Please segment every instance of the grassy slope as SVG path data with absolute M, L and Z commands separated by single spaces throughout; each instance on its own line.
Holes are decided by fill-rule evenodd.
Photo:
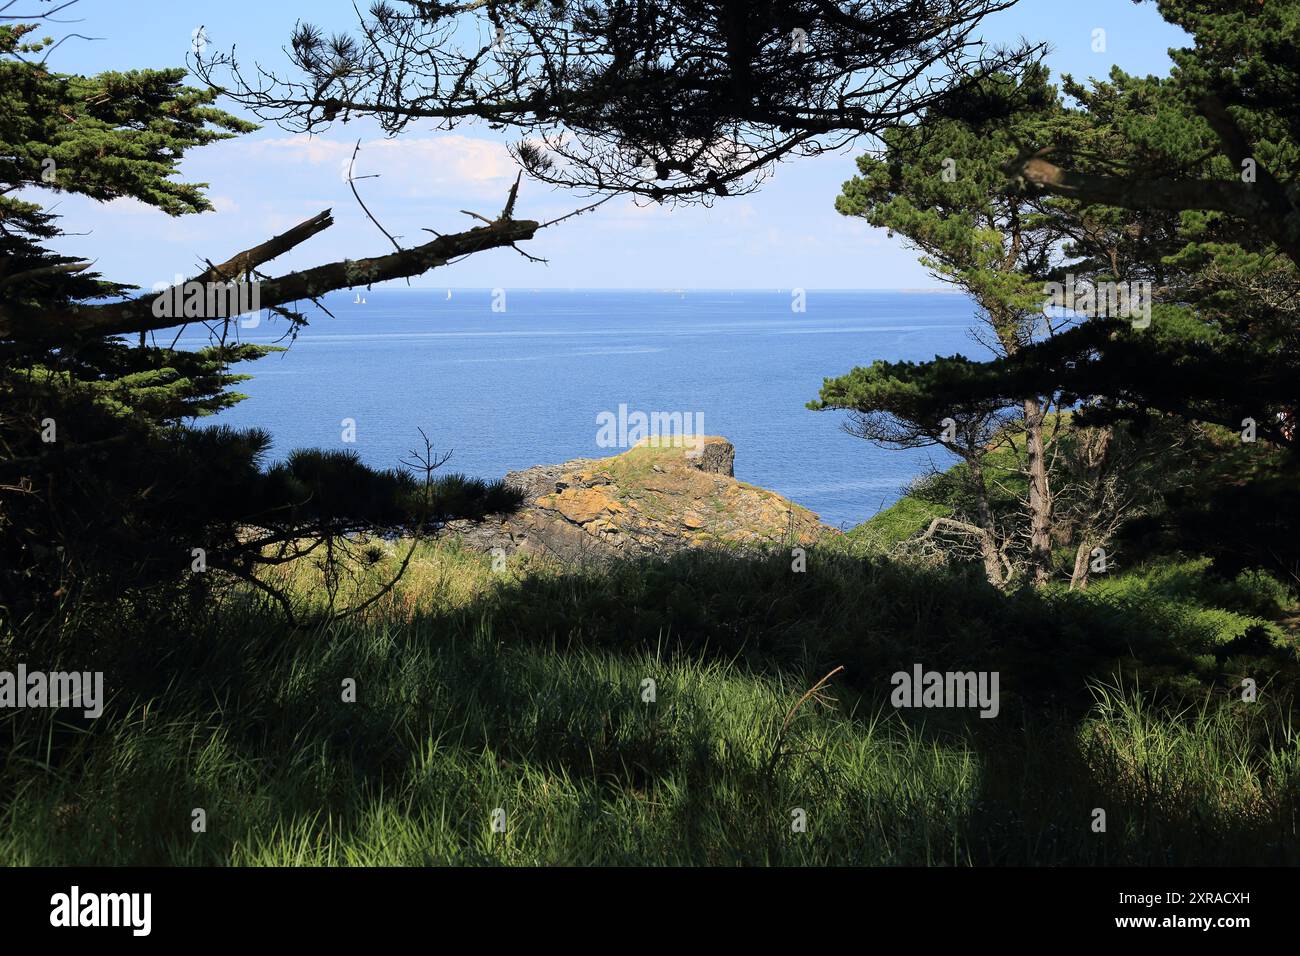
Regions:
M 103 624 L 94 643 L 116 693 L 107 714 L 94 724 L 47 712 L 10 712 L 0 725 L 7 760 L 0 778 L 0 861 L 15 863 L 419 864 L 424 863 L 802 863 L 901 864 L 1296 863 L 1300 744 L 1288 714 L 1295 654 L 1287 635 L 1266 626 L 1276 608 L 1248 583 L 1208 586 L 1201 566 L 1127 576 L 1093 592 L 1002 595 L 976 579 L 921 570 L 833 550 L 813 551 L 806 574 L 791 573 L 788 553 L 756 558 L 709 552 L 593 572 L 522 564 L 493 575 L 488 559 L 446 547 L 424 549 L 401 588 L 369 616 L 310 633 L 290 633 L 269 613 L 237 594 L 182 640 L 171 626 L 118 625 L 132 637 L 125 650 Z M 944 711 L 898 712 L 888 705 L 889 673 L 918 661 L 939 669 L 992 668 L 1001 672 L 1003 709 L 995 721 Z M 783 739 L 778 731 L 790 707 L 819 676 L 840 663 L 833 701 L 801 707 Z M 1266 688 L 1257 703 L 1242 702 L 1236 686 L 1246 673 Z M 207 833 L 192 833 L 192 809 L 207 813 Z M 1092 832 L 1093 809 L 1107 810 L 1107 832 Z M 341 701 L 343 680 L 356 680 L 357 703 Z M 791 831 L 794 809 L 807 812 L 807 832 Z M 494 809 L 505 809 L 505 833 L 490 829 Z M 654 703 L 642 700 L 647 677 L 657 683 Z M 88 646 L 68 644 L 65 653 L 82 660 Z M 300 588 L 312 588 L 310 571 L 299 567 Z

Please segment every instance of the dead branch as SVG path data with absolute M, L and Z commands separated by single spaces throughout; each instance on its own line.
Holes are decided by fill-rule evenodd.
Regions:
M 261 282 L 259 290 L 260 307 L 265 309 L 320 296 L 329 291 L 421 274 L 462 256 L 531 239 L 540 225 L 534 220 L 498 221 L 464 232 L 440 236 L 429 243 L 377 257 L 330 263 Z M 181 319 L 174 316 L 156 316 L 152 307 L 157 297 L 172 294 L 175 288 L 105 305 L 73 307 L 22 315 L 0 313 L 0 339 L 18 339 L 35 342 L 56 342 L 88 336 L 104 336 L 151 331 L 178 325 Z M 239 254 L 224 263 L 204 271 L 191 282 L 228 281 L 226 277 L 240 274 L 290 249 L 331 225 L 333 221 L 328 209 L 283 234 Z

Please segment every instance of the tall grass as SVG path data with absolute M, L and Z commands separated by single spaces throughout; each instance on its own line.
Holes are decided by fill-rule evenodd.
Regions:
M 401 588 L 365 616 L 307 632 L 293 632 L 246 594 L 235 594 L 183 635 L 151 623 L 123 622 L 131 653 L 108 632 L 98 635 L 112 701 L 97 722 L 48 711 L 9 712 L 0 721 L 7 753 L 0 776 L 0 861 L 13 864 L 439 865 L 444 864 L 970 865 L 1296 863 L 1300 749 L 1282 676 L 1251 705 L 1226 692 L 1217 663 L 1172 697 L 1131 682 L 1149 660 L 1156 682 L 1178 648 L 1149 633 L 1136 603 L 1108 606 L 1103 596 L 1001 595 L 974 580 L 829 553 L 813 556 L 807 574 L 791 574 L 786 557 L 701 554 L 666 561 L 583 570 L 517 565 L 495 575 L 486 559 L 445 546 L 423 550 Z M 888 704 L 889 671 L 916 660 L 941 669 L 1001 667 L 1010 698 L 995 721 L 949 711 L 901 712 Z M 830 693 L 790 711 L 829 666 L 845 664 Z M 306 564 L 291 571 L 308 591 L 313 571 Z M 1283 675 L 1285 648 L 1262 664 Z M 204 810 L 207 830 L 195 833 L 194 810 Z M 1098 808 L 1106 810 L 1106 832 L 1093 830 Z M 356 702 L 344 702 L 345 681 L 355 681 Z M 1116 656 L 1119 645 L 1152 651 Z

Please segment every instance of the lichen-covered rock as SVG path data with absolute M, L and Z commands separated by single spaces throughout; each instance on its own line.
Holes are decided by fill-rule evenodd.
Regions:
M 483 550 L 502 548 L 508 555 L 517 551 L 554 555 L 568 560 L 669 553 L 686 548 L 712 545 L 747 546 L 782 543 L 804 546 L 837 531 L 822 524 L 814 513 L 774 493 L 734 480 L 735 448 L 724 438 L 708 437 L 675 447 L 658 447 L 644 442 L 622 454 L 607 459 L 576 459 L 560 465 L 544 465 L 508 474 L 505 481 L 525 492 L 526 502 L 517 514 L 478 523 L 459 521 L 449 524 L 442 534 L 458 537 L 468 546 Z

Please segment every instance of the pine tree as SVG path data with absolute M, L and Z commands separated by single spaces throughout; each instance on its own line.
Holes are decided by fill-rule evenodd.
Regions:
M 1005 374 L 1097 397 L 1112 407 L 1157 409 L 1239 431 L 1251 421 L 1260 437 L 1289 448 L 1294 442 L 1298 356 L 1295 338 L 1300 272 L 1300 216 L 1296 176 L 1300 158 L 1300 118 L 1294 93 L 1300 84 L 1300 6 L 1292 0 L 1227 0 L 1221 3 L 1163 0 L 1156 5 L 1163 16 L 1193 34 L 1195 46 L 1170 52 L 1177 66 L 1169 78 L 1135 77 L 1115 69 L 1107 82 L 1085 87 L 1067 78 L 1064 88 L 1093 122 L 1095 138 L 1039 146 L 1027 143 L 1009 167 L 1026 191 L 1069 197 L 1090 209 L 1131 210 L 1143 216 L 1170 216 L 1178 228 L 1144 251 L 1162 303 L 1150 328 L 1137 335 L 1120 324 L 1087 326 L 1024 354 Z
M 499 0 L 489 3 L 442 4 L 411 0 L 380 0 L 359 13 L 356 31 L 331 35 L 309 23 L 298 23 L 287 45 L 292 68 L 241 65 L 234 50 L 201 56 L 195 68 L 201 77 L 227 90 L 256 115 L 295 131 L 314 132 L 366 116 L 394 135 L 419 122 L 449 129 L 474 118 L 523 135 L 515 153 L 529 174 L 541 181 L 607 195 L 631 195 L 661 202 L 710 202 L 756 190 L 779 160 L 822 153 L 879 130 L 941 98 L 947 90 L 1024 62 L 1036 52 L 1032 46 L 995 47 L 978 42 L 976 32 L 983 18 L 1011 6 L 1016 0 L 595 0 L 581 3 Z
M 890 135 L 885 166 L 864 159 L 864 177 L 847 187 L 840 208 L 898 228 L 946 267 L 940 275 L 963 286 L 983 305 L 1011 289 L 996 268 L 966 272 L 951 267 L 963 257 L 978 264 L 980 243 L 990 237 L 954 211 L 968 185 L 973 206 L 997 202 L 1022 204 L 1052 254 L 1012 270 L 1036 282 L 1087 279 L 1094 283 L 1149 282 L 1153 300 L 1149 317 L 1096 315 L 982 362 L 957 356 L 918 365 L 880 363 L 827 382 L 817 406 L 908 414 L 932 430 L 936 419 L 966 409 L 982 411 L 1032 395 L 1051 396 L 1059 407 L 1073 410 L 1072 425 L 1100 429 L 1101 442 L 1072 441 L 1083 463 L 1104 449 L 1127 457 L 1146 431 L 1150 448 L 1167 447 L 1171 415 L 1186 422 L 1175 442 L 1208 442 L 1222 458 L 1224 442 L 1250 432 L 1259 488 L 1294 487 L 1294 464 L 1271 449 L 1292 447 L 1300 365 L 1295 332 L 1297 269 L 1287 250 L 1287 213 L 1247 181 L 1266 157 L 1271 179 L 1289 184 L 1295 156 L 1293 102 L 1262 91 L 1264 75 L 1286 86 L 1294 61 L 1294 46 L 1283 50 L 1297 23 L 1275 4 L 1265 4 L 1258 21 L 1202 4 L 1160 4 L 1197 33 L 1198 46 L 1175 55 L 1180 68 L 1171 78 L 1136 78 L 1115 69 L 1106 81 L 1085 85 L 1065 76 L 1059 110 L 1019 112 L 989 126 L 987 105 L 931 110 L 920 124 Z M 1079 502 L 1102 492 L 1114 467 L 1081 467 L 1080 497 L 1065 510 L 1082 537 L 1074 564 L 1076 581 L 1090 533 L 1079 519 Z M 953 124 L 969 126 L 981 139 L 956 165 L 972 179 L 948 184 L 932 173 L 947 151 L 959 153 L 964 143 L 952 135 Z M 887 184 L 920 155 L 915 177 L 898 180 L 902 201 L 890 197 Z M 1250 142 L 1255 165 L 1234 154 L 1235 129 Z M 990 162 L 1023 173 L 1008 183 L 988 174 Z M 1261 497 L 1256 524 L 1268 524 L 1277 508 Z M 1228 490 L 1222 480 L 1196 488 L 1216 499 Z M 1282 537 L 1275 528 L 1258 533 L 1271 547 Z M 1069 165 L 1046 176 L 1047 156 Z M 992 230 L 994 240 L 1008 236 L 1005 219 Z M 1229 432 L 1205 432 L 1194 423 L 1224 426 Z M 1269 557 L 1287 563 L 1293 544 Z M 1217 521 L 1202 510 L 1202 528 Z M 1124 424 L 1124 436 L 1106 431 Z
M 175 348 L 176 333 L 156 339 L 147 333 L 179 322 L 154 306 L 158 296 L 100 276 L 91 265 L 52 251 L 61 231 L 53 212 L 12 194 L 23 188 L 84 195 L 102 201 L 128 196 L 175 216 L 210 210 L 203 186 L 173 178 L 186 152 L 256 128 L 214 107 L 215 91 L 186 88 L 183 69 L 112 72 L 87 77 L 51 71 L 40 56 L 54 41 L 34 38 L 34 24 L 0 25 L 0 614 L 33 625 L 57 623 L 56 608 L 110 608 L 123 600 L 144 615 L 176 607 L 165 595 L 189 594 L 193 606 L 216 580 L 241 579 L 295 610 L 257 571 L 325 543 L 334 555 L 360 530 L 421 531 L 456 516 L 473 518 L 516 506 L 519 496 L 500 484 L 431 474 L 442 463 L 426 445 L 402 470 L 371 470 L 351 452 L 298 451 L 274 466 L 265 461 L 271 438 L 263 431 L 192 427 L 193 423 L 243 399 L 231 387 L 247 377 L 231 367 L 263 357 L 272 348 L 238 342 L 230 311 L 195 316 L 213 331 L 209 346 L 194 351 Z M 336 263 L 272 280 L 261 301 L 297 329 L 303 319 L 291 303 L 335 288 L 424 271 L 457 254 L 525 239 L 537 225 L 509 217 L 513 199 L 500 221 L 414 249 L 357 263 Z M 201 284 L 260 281 L 259 266 L 331 224 L 328 212 L 198 275 Z
M 1064 239 L 1054 219 L 1008 184 L 1001 168 L 1021 140 L 1047 137 L 1058 114 L 1055 91 L 1047 84 L 1045 70 L 1034 66 L 1019 80 L 1004 76 L 993 77 L 934 106 L 923 123 L 897 127 L 885 134 L 885 158 L 862 157 L 857 161 L 862 175 L 846 184 L 836 209 L 901 234 L 924 253 L 922 261 L 938 279 L 963 290 L 974 299 L 990 335 L 984 343 L 997 354 L 1011 357 L 1032 341 L 1044 324 L 1042 287 L 1054 264 L 1054 248 Z M 1020 441 L 1010 443 L 1020 453 L 1027 489 L 1029 564 L 1036 582 L 1047 580 L 1051 566 L 1052 498 L 1044 436 L 1049 397 L 1029 393 L 1018 400 Z M 984 475 L 984 459 L 1011 438 L 1006 427 L 995 432 L 996 443 L 975 432 L 972 443 L 943 442 L 959 451 L 974 482 L 978 505 L 974 518 L 991 581 L 1004 583 L 991 558 L 996 538 Z M 893 417 L 889 404 L 874 407 L 862 403 L 863 395 L 828 384 L 825 393 L 834 403 L 816 407 L 852 407 L 866 438 L 872 414 Z M 879 381 L 896 380 L 903 368 L 880 363 L 867 373 Z M 954 422 L 970 420 L 969 408 L 949 408 L 944 417 Z M 920 431 L 941 435 L 939 421 L 914 422 Z
M 1114 70 L 1112 77 L 1127 94 L 1144 99 L 1145 110 L 1128 112 L 1124 122 L 1127 138 L 1142 150 L 1113 160 L 1105 170 L 1069 149 L 1025 150 L 1009 168 L 1030 187 L 1089 202 L 1133 209 L 1212 212 L 1244 222 L 1294 262 L 1300 262 L 1300 215 L 1295 188 L 1300 130 L 1297 95 L 1300 91 L 1300 8 L 1294 0 L 1155 0 L 1160 15 L 1193 35 L 1194 46 L 1170 51 L 1176 68 L 1169 78 L 1140 81 Z

